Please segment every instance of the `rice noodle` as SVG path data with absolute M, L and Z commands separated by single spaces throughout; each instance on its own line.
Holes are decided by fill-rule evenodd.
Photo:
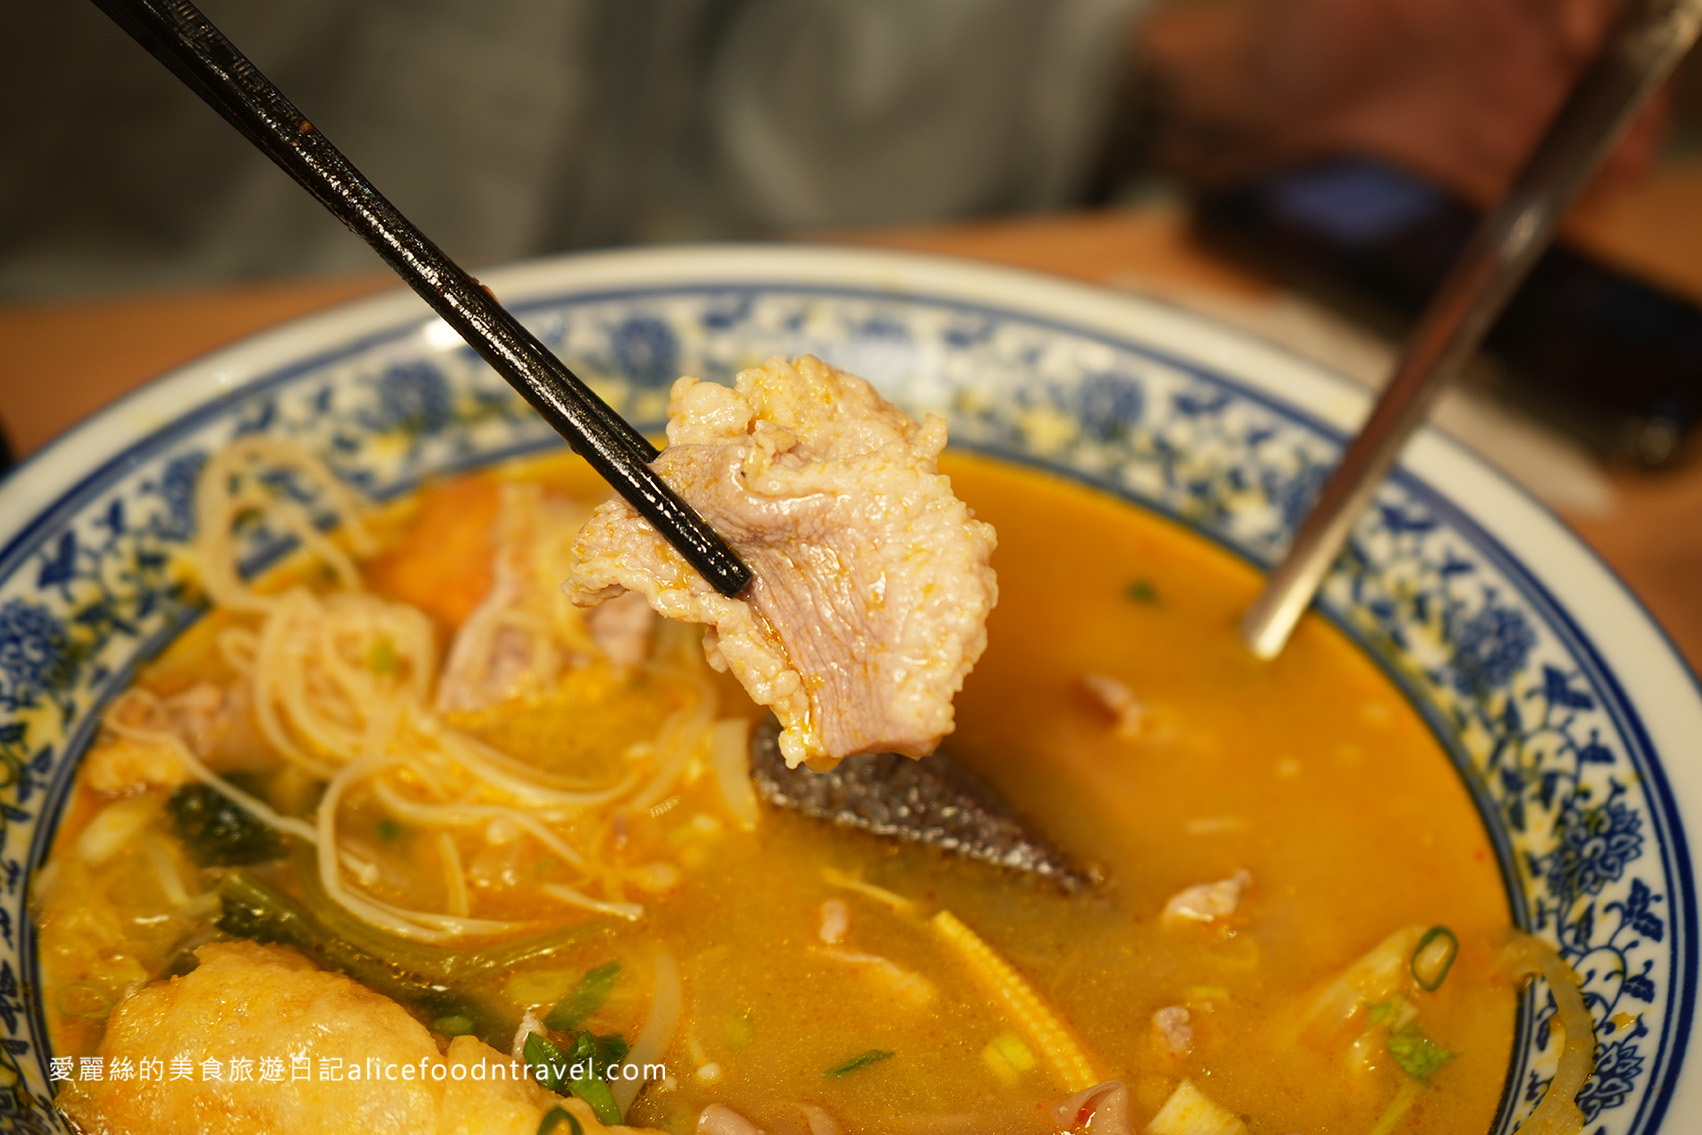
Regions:
M 646 809 L 658 803 L 669 794 L 685 769 L 692 755 L 700 750 L 707 741 L 718 700 L 713 686 L 699 670 L 686 675 L 696 694 L 695 702 L 687 708 L 675 712 L 664 723 L 655 742 L 655 751 L 660 759 L 657 775 L 633 798 L 632 805 L 635 809 Z
M 658 945 L 654 959 L 654 989 L 646 1019 L 623 1064 L 638 1067 L 640 1076 L 645 1065 L 657 1063 L 670 1045 L 678 1025 L 683 1003 L 683 989 L 678 967 L 672 954 L 664 947 Z M 624 1115 L 644 1084 L 640 1079 L 627 1079 L 624 1074 L 610 1083 L 617 1104 Z
M 823 880 L 830 885 L 858 893 L 877 901 L 899 914 L 912 914 L 916 907 L 915 902 L 890 890 L 865 882 L 859 877 L 825 865 L 822 870 Z
M 450 914 L 465 918 L 470 914 L 469 896 L 462 862 L 453 838 L 448 832 L 440 832 L 438 836 L 438 847 L 444 870 L 446 890 L 446 905 Z
M 359 574 L 348 554 L 322 532 L 308 511 L 297 501 L 263 488 L 254 473 L 257 463 L 302 475 L 320 491 L 321 503 L 330 508 L 352 546 L 359 554 L 373 550 L 373 540 L 362 522 L 356 498 L 325 465 L 291 442 L 256 434 L 233 440 L 210 458 L 201 472 L 196 491 L 197 549 L 203 584 L 214 603 L 233 610 L 268 611 L 278 602 L 253 590 L 241 577 L 232 527 L 242 514 L 259 508 L 300 542 L 305 552 L 329 568 L 344 587 L 359 589 Z
M 435 942 L 461 936 L 496 934 L 517 930 L 524 924 L 506 921 L 466 918 L 407 909 L 353 893 L 344 885 L 338 860 L 326 850 L 337 846 L 335 825 L 337 806 L 349 785 L 396 763 L 400 758 L 382 754 L 361 758 L 338 772 L 327 785 L 318 808 L 317 823 L 319 850 L 317 861 L 320 882 L 328 897 L 352 913 L 375 926 L 407 938 Z
M 536 818 L 517 808 L 496 805 L 428 804 L 409 800 L 381 778 L 374 777 L 370 787 L 388 812 L 397 817 L 422 826 L 444 825 L 458 827 L 470 827 L 497 821 L 512 823 L 541 842 L 555 854 L 574 866 L 584 865 L 583 857 Z
M 546 805 L 586 808 L 612 801 L 630 790 L 635 779 L 631 773 L 615 785 L 592 791 L 566 787 L 564 782 L 547 780 L 539 776 L 537 771 L 466 734 L 449 728 L 417 711 L 416 727 L 439 743 L 446 756 L 479 780 L 513 797 Z
M 1575 1099 L 1595 1068 L 1595 1025 L 1583 999 L 1579 977 L 1549 943 L 1531 935 L 1515 932 L 1502 961 L 1514 976 L 1541 976 L 1548 984 L 1556 1006 L 1556 1017 L 1565 1035 L 1553 1079 L 1543 1097 L 1520 1130 L 1523 1135 L 1577 1135 L 1586 1120 Z
M 172 731 L 110 722 L 114 733 L 169 745 L 187 770 L 266 824 L 315 847 L 315 870 L 328 900 L 374 927 L 418 942 L 507 933 L 527 923 L 472 917 L 475 897 L 454 831 L 473 827 L 530 837 L 564 866 L 537 886 L 538 893 L 577 908 L 635 920 L 645 908 L 624 898 L 626 886 L 663 890 L 678 881 L 669 864 L 629 865 L 605 858 L 614 820 L 594 811 L 622 801 L 622 816 L 648 814 L 709 756 L 728 808 L 742 827 L 754 825 L 757 806 L 743 766 L 744 722 L 715 722 L 718 698 L 692 630 L 663 626 L 645 673 L 685 692 L 652 736 L 632 747 L 629 765 L 616 781 L 550 775 L 458 728 L 432 708 L 440 662 L 435 625 L 421 610 L 365 591 L 356 558 L 377 550 L 355 496 L 325 464 L 288 440 L 255 436 L 238 439 L 209 459 L 196 490 L 197 550 L 206 593 L 220 607 L 249 616 L 246 624 L 221 628 L 214 645 L 226 664 L 252 686 L 252 716 L 261 738 L 297 775 L 323 786 L 312 821 L 286 816 L 213 774 Z M 564 660 L 597 652 L 579 611 L 553 586 L 557 546 L 573 534 L 542 524 L 531 547 L 505 565 L 536 600 L 491 612 L 453 647 L 488 662 L 498 634 L 518 638 L 537 673 L 554 673 Z M 379 898 L 385 855 L 339 834 L 339 809 L 365 791 L 392 816 L 432 839 L 442 865 L 444 910 L 411 910 Z M 303 562 L 325 568 L 326 577 L 292 569 L 293 586 L 255 586 L 242 575 L 238 529 L 261 514 L 269 531 L 295 538 Z M 498 520 L 512 527 L 527 510 L 502 509 Z M 506 497 L 539 488 L 505 485 Z M 297 485 L 313 495 L 309 505 L 296 498 Z M 334 537 L 319 522 L 327 518 L 340 529 Z M 280 473 L 294 482 L 277 488 Z
M 749 831 L 756 827 L 759 816 L 757 797 L 750 781 L 748 748 L 749 722 L 741 718 L 715 722 L 711 730 L 711 748 L 718 785 L 725 803 L 742 830 Z
M 600 913 L 609 914 L 635 921 L 643 915 L 643 908 L 640 904 L 616 901 L 608 901 L 595 899 L 563 884 L 544 883 L 537 888 L 544 893 L 561 901 Z

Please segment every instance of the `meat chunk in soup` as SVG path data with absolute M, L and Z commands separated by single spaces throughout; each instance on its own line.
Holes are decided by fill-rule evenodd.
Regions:
M 945 423 L 932 415 L 920 426 L 862 380 L 806 355 L 791 364 L 781 358 L 740 373 L 733 389 L 682 377 L 672 390 L 667 448 L 654 463 L 660 474 L 743 556 L 756 578 L 737 600 L 720 596 L 629 505 L 618 501 L 602 505 L 580 534 L 568 590 L 578 603 L 593 604 L 636 590 L 663 616 L 708 624 L 704 647 L 713 666 L 733 673 L 758 703 L 771 707 L 784 728 L 779 744 L 788 764 L 828 765 L 844 756 L 885 751 L 924 756 L 953 728 L 952 698 L 986 645 L 984 622 L 997 597 L 989 556 L 996 542 L 991 527 L 974 519 L 935 464 L 946 440 Z
M 1204 925 L 1221 924 L 1235 915 L 1247 890 L 1252 884 L 1251 873 L 1242 868 L 1228 878 L 1210 883 L 1197 884 L 1174 895 L 1168 901 L 1162 915 L 1162 924 L 1171 928 L 1187 924 Z
M 161 1076 L 76 1081 L 58 1102 L 88 1132 L 148 1132 L 152 1135 L 228 1130 L 295 1135 L 355 1131 L 368 1135 L 470 1132 L 534 1135 L 545 1112 L 556 1106 L 570 1106 L 586 1132 L 604 1131 L 582 1102 L 568 1103 L 521 1077 L 514 1061 L 473 1037 L 456 1037 L 442 1053 L 429 1032 L 399 1005 L 339 974 L 320 971 L 290 949 L 232 941 L 200 947 L 198 968 L 185 976 L 146 987 L 121 1003 L 112 1015 L 99 1050 L 108 1071 L 123 1062 L 139 1071 L 144 1061 L 160 1061 Z M 168 1070 L 178 1057 L 192 1064 L 193 1075 L 173 1080 Z M 308 1061 L 305 1079 L 296 1071 L 303 1056 Z M 269 1075 L 262 1060 L 282 1061 Z M 218 1065 L 218 1079 L 208 1075 L 208 1060 Z M 452 1074 L 455 1064 L 468 1066 L 459 1077 Z
M 587 615 L 566 602 L 560 591 L 559 570 L 588 511 L 570 499 L 533 482 L 503 484 L 493 531 L 492 587 L 455 635 L 437 688 L 436 705 L 443 712 L 480 710 L 515 698 L 538 695 L 551 689 L 561 674 L 600 653 L 617 666 L 631 668 L 641 664 L 647 655 L 652 614 L 643 602 L 607 605 Z
M 105 722 L 107 726 L 87 756 L 83 774 L 89 786 L 106 793 L 120 794 L 151 787 L 171 787 L 190 781 L 191 773 L 178 754 L 179 746 L 217 771 L 238 770 L 255 766 L 261 747 L 253 719 L 251 686 L 243 682 L 229 687 L 200 682 L 165 699 L 141 695 L 132 690 L 115 702 Z

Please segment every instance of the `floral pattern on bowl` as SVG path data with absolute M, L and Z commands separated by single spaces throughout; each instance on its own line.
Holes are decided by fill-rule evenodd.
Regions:
M 1295 400 L 1241 366 L 1212 363 L 1214 330 L 1133 301 L 1020 276 L 872 254 L 780 249 L 694 251 L 547 264 L 492 277 L 538 335 L 631 420 L 654 429 L 678 373 L 721 379 L 770 355 L 811 352 L 869 378 L 909 409 L 947 415 L 954 443 L 1066 473 L 1171 516 L 1260 565 L 1276 559 L 1337 455 L 1343 432 L 1320 415 L 1316 393 Z M 1597 1071 L 1579 1099 L 1592 1132 L 1656 1131 L 1682 1065 L 1696 990 L 1695 897 L 1680 809 L 1644 719 L 1651 711 L 1635 683 L 1609 665 L 1540 569 L 1516 556 L 1452 497 L 1406 467 L 1383 486 L 1321 594 L 1322 609 L 1379 660 L 1431 722 L 1465 778 L 1496 844 L 1516 921 L 1551 940 L 1580 975 L 1597 1029 Z M 236 435 L 264 431 L 305 440 L 350 484 L 387 499 L 432 476 L 559 444 L 542 423 L 444 328 L 388 301 L 347 329 L 304 324 L 233 384 L 177 380 L 184 409 L 151 428 L 109 427 L 73 482 L 41 509 L 18 509 L 15 490 L 41 463 L 26 465 L 0 494 L 0 1116 L 16 1130 L 58 1130 L 45 1107 L 53 1075 L 36 988 L 26 880 L 43 859 L 75 768 L 104 706 L 144 661 L 200 613 L 184 554 L 193 534 L 193 482 L 209 451 Z M 1547 1027 L 1555 1005 L 1543 985 L 1522 1000 L 1509 1089 L 1496 1130 L 1510 1133 L 1543 1094 L 1558 1054 Z M 246 532 L 245 557 L 256 568 L 285 550 L 272 532 Z M 1117 312 L 1161 326 L 1157 336 L 1106 329 Z M 87 438 L 74 434 L 53 451 L 58 462 Z M 1071 320 L 1077 303 L 1106 312 Z

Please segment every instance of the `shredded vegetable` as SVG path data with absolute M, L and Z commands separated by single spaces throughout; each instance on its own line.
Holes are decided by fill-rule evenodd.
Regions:
M 866 882 L 857 876 L 831 867 L 823 867 L 822 874 L 824 881 L 833 886 L 859 893 L 885 905 L 897 913 L 910 914 L 915 908 L 915 902 L 892 891 Z
M 648 1015 L 626 1058 L 625 1065 L 638 1067 L 640 1076 L 646 1067 L 659 1062 L 672 1040 L 679 1023 L 683 1004 L 683 988 L 678 966 L 672 954 L 664 948 L 658 946 L 654 961 L 654 990 Z M 624 1072 L 613 1086 L 614 1095 L 623 1112 L 631 1105 L 644 1081 Z
M 1585 1119 L 1575 1100 L 1594 1069 L 1595 1049 L 1594 1022 L 1584 1002 L 1579 977 L 1547 942 L 1527 934 L 1515 934 L 1503 962 L 1517 976 L 1541 976 L 1548 984 L 1556 1006 L 1556 1018 L 1565 1035 L 1555 1073 L 1543 1097 L 1521 1129 L 1522 1135 L 1574 1135 L 1582 1129 Z
M 1409 1079 L 1402 1082 L 1391 1102 L 1367 1135 L 1389 1135 L 1406 1115 L 1418 1098 L 1424 1087 L 1420 1080 Z

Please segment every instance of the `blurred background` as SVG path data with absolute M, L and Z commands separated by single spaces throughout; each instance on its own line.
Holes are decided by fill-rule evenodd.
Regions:
M 1112 205 L 1178 189 L 1243 184 L 1308 161 L 1345 154 L 1381 157 L 1475 203 L 1493 198 L 1602 36 L 1619 0 L 478 0 L 205 0 L 204 9 L 400 207 L 456 257 L 476 263 L 633 242 L 793 235 Z M 0 185 L 0 297 L 16 300 L 275 277 L 372 271 L 372 256 L 88 3 L 8 4 L 0 28 L 0 93 L 9 109 Z M 1609 168 L 1606 184 L 1624 186 L 1702 146 L 1702 84 L 1693 65 L 1666 106 L 1645 117 Z
M 1505 185 L 1621 8 L 1620 0 L 476 0 L 204 0 L 202 8 L 411 219 L 461 262 L 475 266 L 579 249 L 686 240 L 813 238 L 932 250 L 1035 267 L 1158 296 L 1279 341 L 1372 386 L 1385 377 L 1402 334 L 1484 208 Z M 0 424 L 25 453 L 125 389 L 194 354 L 267 323 L 390 284 L 377 258 L 87 2 L 0 4 L 0 104 L 8 108 L 0 160 Z M 1655 483 L 1646 470 L 1690 468 L 1702 394 L 1702 67 L 1693 57 L 1618 148 L 1549 256 L 1435 417 L 1590 533 L 1644 507 L 1702 519 L 1702 477 Z M 1674 561 L 1651 534 L 1641 554 L 1677 586 L 1702 571 L 1702 546 Z

